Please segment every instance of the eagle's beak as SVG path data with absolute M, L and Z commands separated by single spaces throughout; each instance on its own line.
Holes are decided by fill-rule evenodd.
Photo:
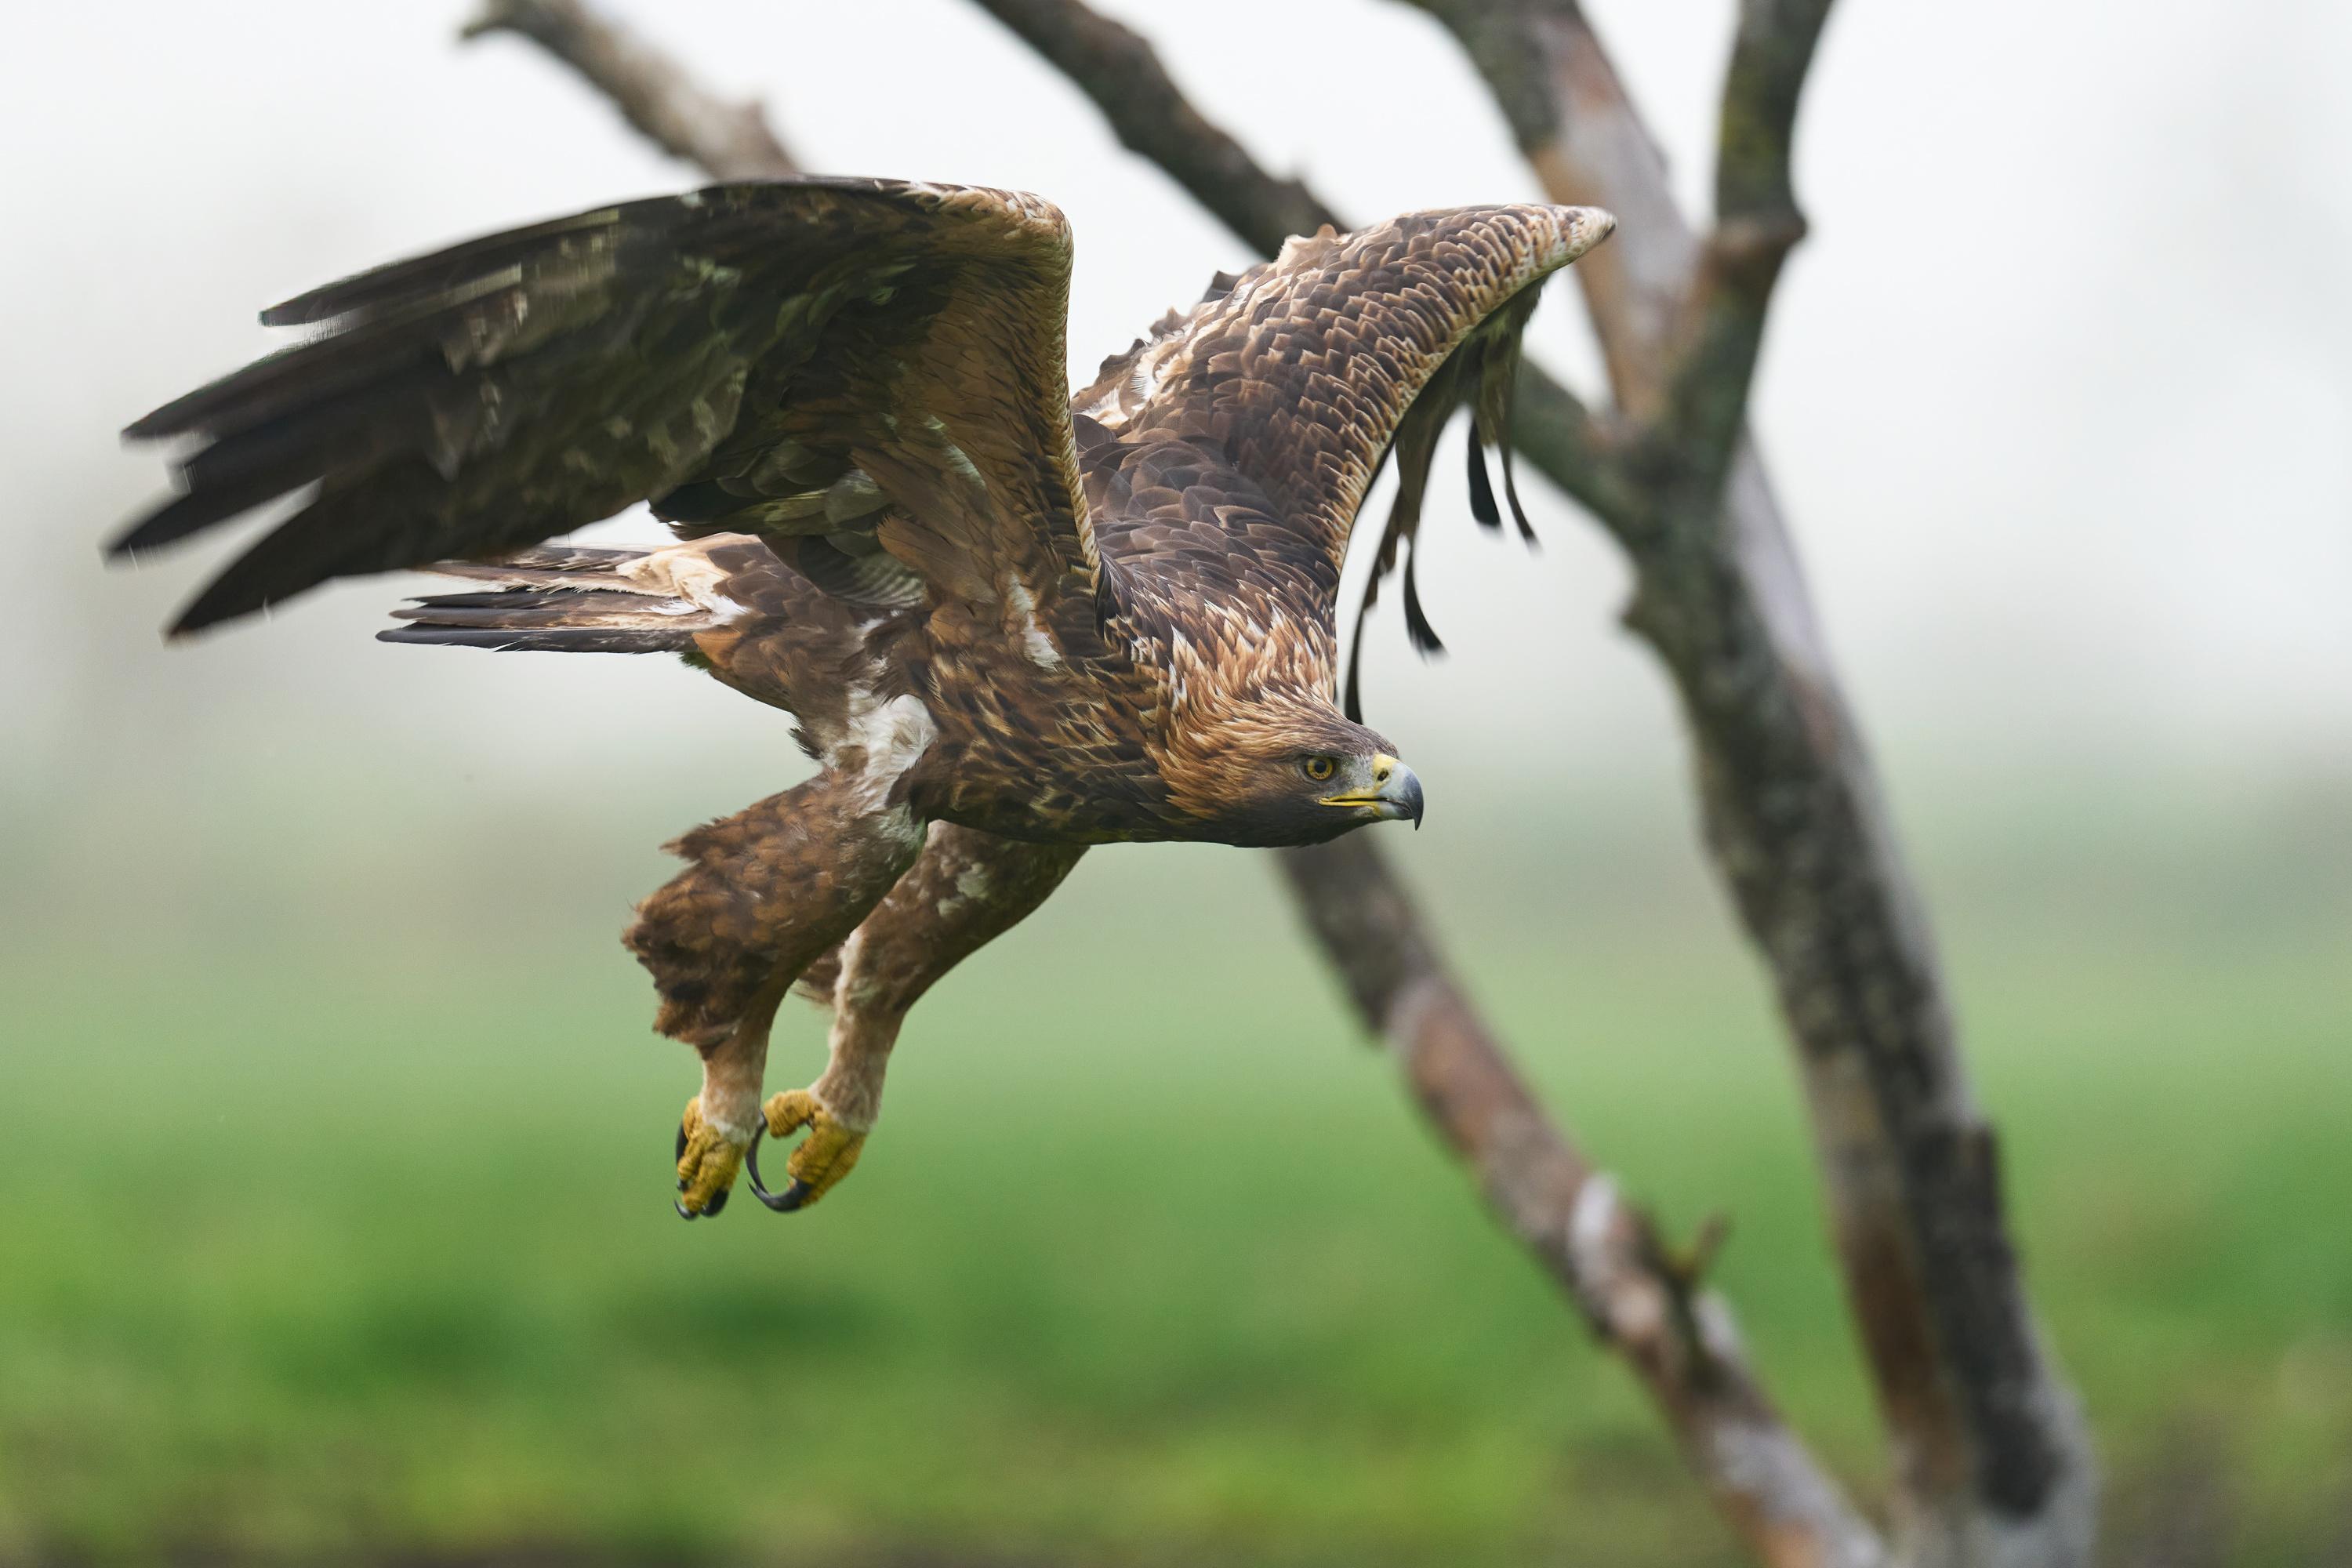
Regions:
M 1384 752 L 1374 756 L 1371 768 L 1372 788 L 1322 798 L 1319 804 L 1338 807 L 1370 808 L 1377 820 L 1410 819 L 1417 830 L 1423 816 L 1423 794 L 1420 781 L 1412 770 L 1399 759 Z

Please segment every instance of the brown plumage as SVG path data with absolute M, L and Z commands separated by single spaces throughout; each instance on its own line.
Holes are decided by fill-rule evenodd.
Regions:
M 681 1134 L 681 1212 L 715 1212 L 753 1137 L 769 1021 L 782 993 L 808 973 L 836 1006 L 835 1071 L 769 1108 L 770 1125 L 811 1128 L 786 1205 L 813 1200 L 855 1160 L 902 1010 L 944 968 L 1034 909 L 1087 844 L 1159 838 L 1298 845 L 1421 810 L 1419 783 L 1339 697 L 1336 595 L 1356 511 L 1391 450 L 1402 479 L 1365 602 L 1402 559 L 1408 629 L 1433 648 L 1412 569 L 1432 449 L 1454 407 L 1473 407 L 1472 509 L 1500 523 L 1479 448 L 1504 437 L 1520 331 L 1543 279 L 1607 235 L 1611 220 L 1588 209 L 1506 205 L 1412 215 L 1351 234 L 1305 237 L 1163 321 L 1071 399 L 1062 356 L 1070 235 L 1049 204 L 1010 193 L 858 180 L 740 184 L 578 215 L 364 273 L 276 308 L 266 322 L 325 325 L 324 334 L 167 405 L 128 433 L 202 440 L 179 464 L 181 493 L 123 536 L 117 552 L 144 552 L 315 483 L 315 494 L 204 590 L 173 628 L 184 634 L 282 600 L 329 578 L 419 565 L 473 582 L 402 610 L 386 640 L 548 651 L 672 651 L 793 718 L 818 776 L 674 845 L 689 868 L 643 904 L 626 939 L 661 990 L 659 1027 L 703 1051 L 706 1082 Z M 643 500 L 683 541 L 650 552 L 541 545 Z

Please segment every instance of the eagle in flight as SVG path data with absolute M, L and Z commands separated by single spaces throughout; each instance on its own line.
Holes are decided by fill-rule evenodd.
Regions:
M 677 1136 L 678 1213 L 716 1215 L 760 1137 L 804 1131 L 782 1192 L 753 1191 L 781 1211 L 813 1204 L 850 1172 L 876 1120 L 887 1061 L 908 1007 L 953 965 L 1037 908 L 1090 845 L 1157 839 L 1297 846 L 1423 812 L 1422 784 L 1340 691 L 1336 598 L 1356 512 L 1391 451 L 1401 479 L 1364 605 L 1404 551 L 1408 629 L 1430 648 L 1410 558 L 1437 435 L 1468 404 L 1473 510 L 1500 526 L 1481 448 L 1499 442 L 1512 512 L 1507 430 L 1520 335 L 1543 280 L 1610 234 L 1598 209 L 1507 205 L 1414 214 L 1347 235 L 1324 228 L 1169 315 L 1073 397 L 1064 354 L 1072 237 L 1059 210 L 1031 195 L 861 178 L 741 183 L 595 209 L 375 268 L 278 305 L 261 319 L 318 334 L 174 401 L 128 427 L 130 438 L 182 438 L 174 494 L 110 547 L 139 555 L 299 490 L 308 500 L 200 592 L 172 629 L 186 635 L 344 576 L 419 567 L 467 584 L 399 609 L 384 640 L 509 650 L 670 654 L 793 717 L 817 775 L 674 843 L 688 868 L 641 903 L 624 939 L 656 980 L 658 1029 L 698 1048 L 704 1076 Z M 808 1089 L 760 1100 L 772 1019 L 794 984 L 833 1006 L 827 1068 Z M 644 500 L 679 542 L 646 552 L 546 543 Z

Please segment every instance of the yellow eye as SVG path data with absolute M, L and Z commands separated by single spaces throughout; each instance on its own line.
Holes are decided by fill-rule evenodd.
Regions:
M 1332 757 L 1318 755 L 1306 759 L 1302 764 L 1303 773 L 1309 780 L 1319 783 L 1330 780 L 1336 770 L 1336 762 Z

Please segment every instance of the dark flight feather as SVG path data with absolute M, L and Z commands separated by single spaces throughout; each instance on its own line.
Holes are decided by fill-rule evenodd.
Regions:
M 1381 583 L 1398 568 L 1400 552 L 1412 545 L 1420 529 L 1435 447 L 1455 405 L 1466 350 L 1458 350 L 1444 363 L 1398 423 L 1388 454 L 1397 468 L 1397 490 L 1361 595 L 1348 662 L 1345 710 L 1349 718 L 1360 723 L 1360 651 L 1363 627 L 1378 600 Z M 1406 558 L 1406 630 L 1416 649 L 1426 655 L 1443 647 L 1422 608 L 1410 557 Z
M 520 271 L 551 253 L 577 262 L 608 250 L 634 214 L 656 213 L 675 198 L 656 198 L 593 209 L 459 243 L 433 253 L 385 263 L 299 294 L 261 312 L 262 324 L 274 327 L 311 324 L 345 316 L 381 312 L 393 306 L 420 299 L 451 295 L 488 283 L 499 284 L 506 270 Z
M 1501 519 L 1485 458 L 1485 435 L 1474 417 L 1466 443 L 1469 488 L 1473 516 L 1481 526 L 1492 530 L 1500 530 Z
M 1430 623 L 1421 602 L 1417 584 L 1417 567 L 1420 549 L 1417 543 L 1410 549 L 1403 574 L 1403 610 L 1409 638 L 1419 654 L 1425 658 L 1437 656 L 1444 652 L 1444 647 Z
M 1538 543 L 1517 491 L 1512 432 L 1517 384 L 1522 360 L 1525 327 L 1539 298 L 1538 289 L 1524 289 L 1497 312 L 1480 360 L 1474 413 L 1473 449 L 1490 439 L 1500 448 L 1505 495 L 1519 537 L 1531 548 Z M 1494 506 L 1490 491 L 1486 504 L 1490 513 Z M 1483 457 L 1478 481 L 1484 485 Z
M 1398 490 L 1360 602 L 1357 635 L 1351 641 L 1345 687 L 1349 717 L 1359 718 L 1360 636 L 1363 618 L 1376 602 L 1381 582 L 1403 564 L 1407 636 L 1425 657 L 1444 651 L 1420 603 L 1415 573 L 1428 477 L 1435 446 L 1454 409 L 1466 405 L 1472 412 L 1466 466 L 1472 513 L 1483 527 L 1500 529 L 1501 514 L 1485 460 L 1484 445 L 1492 434 L 1501 446 L 1506 496 L 1520 537 L 1532 547 L 1537 542 L 1516 489 L 1508 433 L 1523 331 L 1538 296 L 1538 286 L 1525 286 L 1466 335 L 1399 419 L 1390 447 L 1398 468 Z
M 1360 608 L 1350 637 L 1343 691 L 1342 710 L 1347 720 L 1359 724 L 1364 722 L 1360 687 L 1361 650 L 1365 628 L 1369 621 L 1369 597 Z
M 900 554 L 936 592 L 988 603 L 1011 581 L 1041 604 L 1094 563 L 1074 472 L 1049 458 L 1071 449 L 1061 351 L 1069 243 L 1058 213 L 1031 197 L 870 180 L 743 183 L 597 209 L 385 266 L 304 294 L 264 313 L 268 324 L 325 324 L 326 331 L 167 404 L 129 427 L 132 439 L 195 435 L 206 442 L 179 466 L 184 489 L 119 539 L 118 554 L 166 544 L 315 482 L 319 493 L 207 587 L 173 628 L 182 634 L 282 600 L 330 577 L 509 552 L 651 500 L 658 514 L 674 493 L 686 531 L 880 531 L 892 507 Z M 887 445 L 893 462 L 869 479 L 854 455 L 871 442 Z M 811 488 L 822 493 L 813 511 L 793 499 Z
M 318 479 L 320 471 L 304 476 L 295 466 L 186 489 L 151 511 L 106 547 L 110 558 L 127 558 L 161 548 L 265 504 Z

